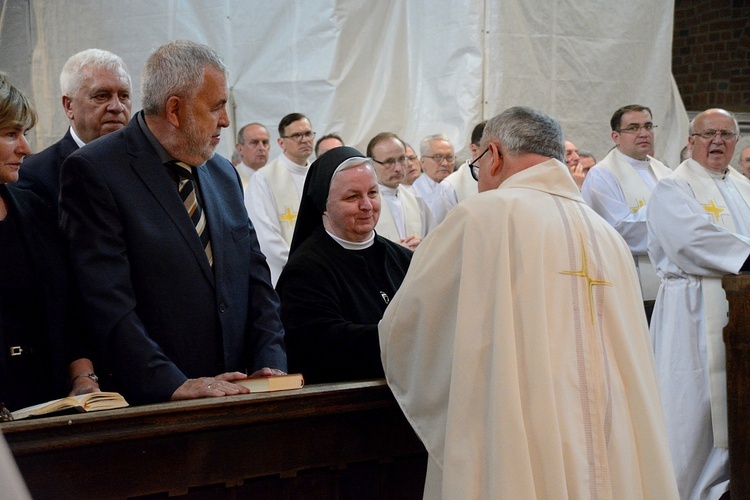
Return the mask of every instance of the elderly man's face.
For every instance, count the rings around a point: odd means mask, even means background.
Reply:
[[[591,157],[585,156],[587,157],[580,157],[579,162],[581,165],[583,169],[584,174],[587,174],[590,169],[595,165],[595,160]]]
[[[577,166],[580,160],[578,153],[578,148],[573,143],[569,141],[565,141],[565,162],[570,170]]]
[[[750,146],[743,149],[740,156],[739,163],[739,167],[743,173],[746,177],[750,177]]]
[[[645,111],[630,111],[623,114],[620,121],[619,131],[612,131],[612,138],[620,152],[632,158],[640,160],[646,160],[648,154],[653,151],[654,143],[654,134],[652,118],[650,112]]]
[[[453,171],[455,164],[455,159],[453,147],[448,141],[442,140],[436,140],[431,142],[427,154],[423,155],[421,159],[421,164],[424,171],[432,180],[438,183],[447,177]]]
[[[243,144],[238,144],[237,149],[241,156],[243,163],[254,170],[256,170],[264,166],[267,162],[270,149],[270,136],[268,131],[265,127],[258,125],[249,125],[244,128],[243,133]]]
[[[299,165],[305,165],[308,159],[313,152],[314,136],[310,122],[305,118],[293,122],[286,126],[284,132],[284,137],[279,138],[278,143],[286,156]]]
[[[372,149],[373,160],[375,160],[375,168],[379,183],[387,187],[395,189],[404,180],[406,165],[406,152],[402,143],[394,138],[387,138],[377,143]]]
[[[88,68],[83,70],[84,74],[80,88],[72,96],[63,96],[63,107],[77,135],[86,143],[114,131],[121,129],[129,122],[131,114],[131,95],[130,80],[124,69],[118,67],[115,71],[103,68]]]
[[[359,242],[367,240],[371,235],[378,220],[381,203],[379,195],[377,180],[374,172],[368,165],[365,164],[347,169],[335,175],[331,181],[324,219],[325,228],[338,237],[348,241]]]
[[[181,104],[185,108],[179,113],[180,123],[181,146],[178,150],[180,154],[180,160],[194,166],[199,166],[212,157],[220,140],[221,128],[229,127],[229,121],[226,109],[228,95],[225,77],[219,69],[209,66],[204,69],[204,81],[192,99],[182,99]]]
[[[412,185],[417,178],[421,175],[421,170],[419,158],[411,147],[407,147],[406,150],[407,164],[407,168],[403,183],[408,185]]]
[[[721,138],[721,132],[736,134],[735,122],[730,115],[718,110],[709,110],[698,115],[694,122],[694,129],[689,141],[692,146],[691,157],[705,168],[722,173],[732,159],[738,139],[737,134],[731,138]],[[706,139],[697,134],[715,132],[710,138]]]

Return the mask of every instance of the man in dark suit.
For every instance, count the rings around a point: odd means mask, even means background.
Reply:
[[[138,403],[239,394],[248,390],[231,382],[249,376],[279,375],[287,369],[278,298],[270,283],[270,274],[243,203],[242,190],[237,172],[228,160],[214,154],[222,128],[228,127],[226,68],[218,54],[208,47],[189,41],[172,41],[157,49],[147,60],[142,77],[143,112],[137,114],[128,126],[74,152],[64,163],[61,177],[60,224],[71,243],[74,265],[88,311],[88,320],[116,386],[132,402]]]
[[[60,186],[60,172],[63,161],[78,148],[105,134],[121,129],[129,122],[131,114],[131,80],[123,60],[118,56],[108,51],[97,49],[88,49],[71,56],[63,67],[60,77],[62,96],[62,104],[71,125],[62,139],[40,152],[24,159],[24,164],[17,186],[23,188],[32,190],[57,211]]]

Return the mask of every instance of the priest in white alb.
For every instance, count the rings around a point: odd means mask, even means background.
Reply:
[[[477,183],[471,175],[469,166],[471,162],[477,158],[480,153],[480,143],[486,121],[482,121],[475,126],[472,131],[469,147],[471,154],[470,160],[466,160],[462,165],[447,177],[442,183],[446,189],[446,197],[451,208],[465,199],[477,194],[478,190]]]
[[[386,379],[397,401],[429,453],[424,498],[520,499],[553,498],[677,499],[677,491],[669,454],[645,318],[632,256],[620,235],[585,204],[565,164],[562,130],[556,120],[532,108],[516,106],[487,121],[481,144],[484,151],[472,165],[480,193],[458,204],[417,249],[404,282],[386,310],[379,327],[381,353]]]
[[[634,258],[638,272],[642,296],[647,305],[647,314],[650,319],[659,282],[648,255],[648,236],[646,217],[651,193],[659,179],[671,174],[671,169],[649,155],[654,149],[654,126],[651,111],[647,106],[629,105],[617,109],[610,120],[611,136],[615,146],[595,168],[590,169],[583,183],[582,195],[587,204],[612,225],[625,240]]]
[[[750,181],[729,166],[738,140],[739,129],[736,119],[724,109],[709,109],[696,116],[690,124],[692,159],[687,159],[669,176],[659,181],[652,194],[648,212],[649,254],[661,280],[651,325],[656,363],[669,441],[681,498],[715,500],[727,492],[729,479],[725,354],[722,332],[727,322],[728,303],[721,285],[722,276],[750,270]]]
[[[367,154],[374,162],[382,202],[379,220],[375,230],[380,236],[413,250],[417,247],[422,240],[438,224],[426,202],[419,196],[402,186],[407,167],[406,145],[395,133],[385,132],[378,134],[369,141],[367,148]]]
[[[266,257],[271,274],[271,281],[274,287],[288,258],[305,180],[309,168],[308,159],[312,154],[315,134],[308,118],[299,113],[292,113],[283,117],[280,122],[278,143],[284,152],[252,176],[244,193],[244,201],[250,219],[255,227],[261,250]]]

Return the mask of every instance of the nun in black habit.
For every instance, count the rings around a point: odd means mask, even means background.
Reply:
[[[377,325],[387,305],[403,281],[411,259],[411,251],[375,234],[374,228],[380,211],[380,200],[376,175],[371,160],[354,148],[340,147],[327,151],[312,164],[306,179],[288,261],[281,274],[276,288],[281,300],[281,317],[286,333],[286,343],[290,372],[303,372],[307,383],[316,383],[378,378],[384,376],[380,355]]]

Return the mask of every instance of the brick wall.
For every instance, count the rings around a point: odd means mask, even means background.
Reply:
[[[720,107],[736,113],[750,113],[750,0],[675,0],[673,51],[672,70],[687,111],[698,111],[711,107]]]

